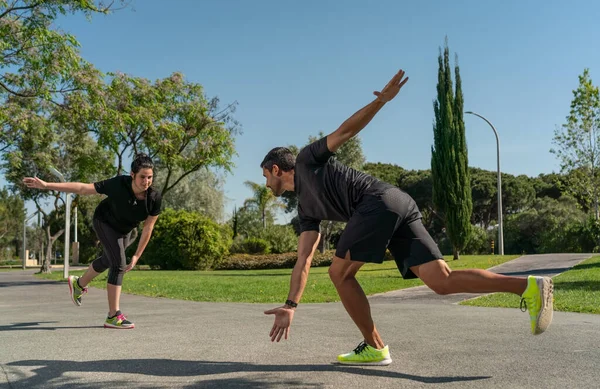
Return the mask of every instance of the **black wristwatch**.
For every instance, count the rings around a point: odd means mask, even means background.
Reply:
[[[297,303],[293,301],[288,299],[287,301],[286,299],[285,305],[289,306],[293,308],[295,308],[299,305]]]

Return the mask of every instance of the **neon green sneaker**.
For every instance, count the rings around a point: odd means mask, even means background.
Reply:
[[[382,349],[377,349],[369,345],[363,341],[351,352],[346,354],[337,355],[338,362],[342,364],[359,365],[364,365],[385,366],[391,364],[392,362],[390,355],[388,346],[386,346]]]
[[[532,334],[537,335],[542,333],[548,328],[552,321],[553,315],[553,282],[551,278],[547,277],[537,277],[529,275],[528,280],[528,285],[522,296],[520,307],[522,311],[529,310]]]
[[[82,288],[79,286],[78,279],[81,277],[73,276],[68,276],[68,282],[70,294],[73,302],[77,306],[81,306],[82,302],[81,302],[83,294],[87,293],[87,288]]]
[[[107,317],[104,324],[104,328],[119,329],[132,329],[135,327],[133,323],[126,319],[126,317],[120,312],[122,311],[117,311],[113,317]]]

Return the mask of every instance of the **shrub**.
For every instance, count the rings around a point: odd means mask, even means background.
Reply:
[[[266,254],[270,253],[270,247],[269,243],[265,240],[260,238],[256,238],[252,237],[247,239],[243,241],[242,245],[244,253],[253,254]]]
[[[289,252],[289,253],[262,255],[258,255],[238,254],[232,255],[217,266],[217,270],[247,270],[270,269],[290,269],[294,267],[297,259],[297,252]],[[316,250],[310,267],[321,267],[330,265],[336,250],[329,250],[322,253]],[[387,250],[384,260],[385,261],[394,259]]]
[[[233,239],[233,242],[229,250],[230,254],[241,254],[246,253],[245,248],[243,244],[245,239],[241,236],[237,236],[237,237]]]
[[[476,255],[491,254],[491,241],[490,237],[488,233],[484,228],[477,226],[472,226],[471,231],[471,235],[467,244],[463,250],[462,253],[470,255]]]
[[[228,250],[231,244],[231,232],[229,227],[220,225],[209,218],[195,212],[167,209],[159,217],[155,225],[151,239],[141,259],[142,263],[149,265],[154,268],[197,270],[215,268],[228,254]]]
[[[293,227],[289,225],[272,225],[261,231],[259,235],[260,238],[265,240],[269,245],[271,253],[284,253],[291,252],[297,249],[298,238],[295,233]]]

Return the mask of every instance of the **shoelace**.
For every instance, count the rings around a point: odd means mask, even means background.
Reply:
[[[80,287],[80,286],[78,281],[75,282],[76,286],[76,289],[79,289],[81,292],[81,294],[87,293],[88,289],[87,287],[82,287],[84,288]]]
[[[530,300],[528,305],[528,301],[524,298],[521,298],[520,306],[520,310],[525,313],[528,308],[533,308],[536,306],[536,302],[534,298],[530,298],[527,300]]]
[[[355,354],[359,354],[363,352],[367,347],[368,346],[364,341],[360,343],[353,351]]]
[[[524,298],[521,298],[520,305],[520,309],[522,312],[526,312],[527,310],[527,304]]]
[[[79,295],[76,295],[77,298],[80,298],[89,291],[88,290],[87,288],[82,288],[81,290],[80,288],[80,292]]]

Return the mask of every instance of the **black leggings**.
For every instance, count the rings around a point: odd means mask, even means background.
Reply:
[[[97,273],[101,273],[109,269],[108,279],[107,283],[112,285],[121,286],[127,264],[125,252],[125,249],[132,243],[129,238],[129,234],[125,235],[116,231],[109,225],[95,218],[93,220],[93,227],[103,247],[103,254],[98,258],[92,262],[92,267]]]

